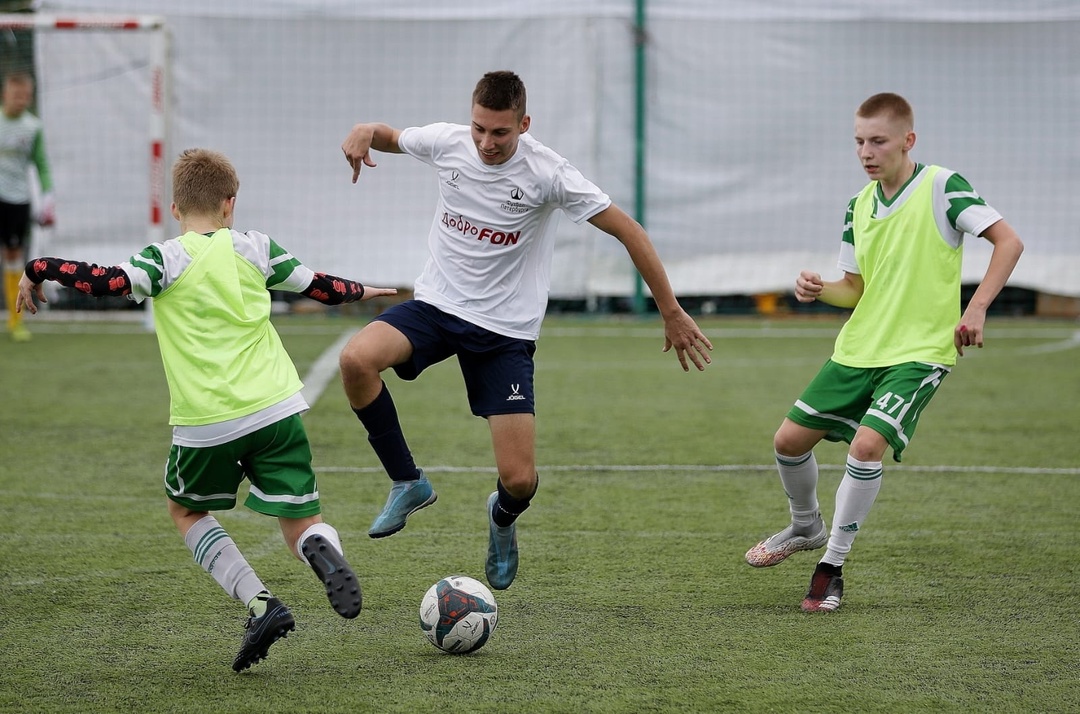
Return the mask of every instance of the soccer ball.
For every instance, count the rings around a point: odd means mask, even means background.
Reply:
[[[423,597],[420,607],[420,626],[428,640],[438,648],[446,652],[458,654],[474,651],[486,644],[498,621],[497,605],[491,592],[484,584],[470,577],[454,574],[440,580],[430,587]]]

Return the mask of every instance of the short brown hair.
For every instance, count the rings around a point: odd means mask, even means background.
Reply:
[[[504,70],[488,72],[480,79],[475,88],[472,97],[473,104],[494,111],[514,110],[519,119],[526,114],[526,89],[524,83],[516,73]]]
[[[911,129],[914,125],[914,112],[909,102],[903,97],[894,93],[879,93],[868,98],[861,104],[856,112],[856,116],[862,118],[869,118],[882,115],[886,115],[905,124]]]
[[[172,179],[173,187],[173,200],[179,213],[183,215],[212,215],[218,212],[223,201],[236,196],[239,188],[239,180],[234,167],[227,157],[222,153],[205,149],[193,148],[182,152],[173,167]]]
[[[4,84],[34,85],[34,77],[29,71],[23,70],[14,70],[9,72],[4,76],[3,81]]]

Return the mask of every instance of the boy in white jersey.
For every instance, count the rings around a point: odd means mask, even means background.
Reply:
[[[871,182],[849,202],[838,267],[845,273],[838,281],[824,281],[818,273],[805,270],[797,277],[795,295],[800,302],[820,301],[854,310],[837,338],[834,353],[788,413],[774,437],[775,458],[792,517],[791,525],[748,550],[745,560],[754,567],[774,566],[795,552],[829,546],[816,568],[801,609],[808,612],[830,612],[839,607],[843,591],[842,566],[880,488],[884,455],[890,447],[897,462],[914,433],[918,418],[965,347],[983,346],[986,311],[1009,278],[1024,248],[1013,228],[975,192],[963,177],[947,169],[915,163],[908,155],[915,143],[913,110],[900,95],[885,93],[869,97],[855,113],[855,139],[858,157]],[[823,439],[849,442],[846,470],[838,489],[831,533],[819,512],[816,490],[818,471],[813,449]],[[985,275],[961,316],[960,295],[962,240],[965,233],[983,237],[994,246]]]
[[[230,160],[216,152],[196,148],[182,153],[173,169],[173,215],[180,223],[181,237],[151,245],[118,266],[105,267],[55,258],[39,258],[28,262],[19,285],[17,308],[36,312],[33,296],[44,302],[43,280],[52,280],[94,296],[125,295],[137,301],[154,298],[156,330],[169,388],[173,440],[164,475],[170,515],[197,561],[230,596],[246,604],[250,614],[242,646],[232,665],[239,672],[266,657],[270,646],[295,626],[289,609],[268,590],[210,511],[233,509],[242,479],[251,481],[245,505],[257,512],[277,517],[286,543],[292,555],[310,566],[323,583],[333,609],[344,618],[355,618],[360,613],[362,596],[359,582],[343,555],[338,532],[323,520],[309,444],[300,415],[309,408],[301,392],[301,381],[270,320],[270,289],[296,292],[325,304],[339,304],[397,293],[392,289],[375,288],[310,270],[263,233],[232,230],[239,181]]]
[[[35,167],[42,194],[36,221],[43,226],[53,225],[54,216],[53,184],[45,150],[42,120],[28,111],[33,99],[34,81],[30,74],[23,72],[12,72],[4,76],[0,114],[0,249],[2,253],[4,294],[8,313],[8,331],[14,341],[25,342],[32,338],[21,319],[21,315],[15,308],[25,252],[30,236],[32,196],[29,167]]]
[[[393,484],[387,503],[368,531],[371,538],[387,537],[404,527],[408,515],[434,502],[437,496],[421,469],[417,468],[402,433],[394,404],[380,374],[391,367],[404,379],[413,380],[426,368],[456,354],[466,385],[472,413],[488,420],[498,474],[497,489],[488,498],[489,546],[485,571],[492,589],[509,588],[518,568],[516,521],[536,492],[533,356],[548,297],[557,208],[578,223],[587,221],[621,241],[651,291],[665,324],[665,352],[673,347],[684,370],[688,372],[687,355],[699,371],[708,363],[711,344],[677,301],[662,264],[644,229],[565,159],[530,136],[524,83],[511,71],[488,72],[474,87],[470,126],[442,123],[399,130],[380,123],[357,123],[341,146],[357,180],[363,165],[374,167],[371,150],[408,154],[434,167],[439,177],[439,198],[429,235],[429,259],[415,286],[415,299],[391,308],[355,335],[342,352],[340,363],[345,392]]]

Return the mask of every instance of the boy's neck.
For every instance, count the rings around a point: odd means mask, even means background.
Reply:
[[[181,220],[180,225],[181,233],[196,232],[196,233],[207,234],[213,233],[225,227],[220,217],[192,217]]]
[[[883,196],[890,201],[896,194],[914,174],[917,167],[917,163],[910,159],[907,159],[903,168],[899,174],[888,185],[883,181],[879,183]]]

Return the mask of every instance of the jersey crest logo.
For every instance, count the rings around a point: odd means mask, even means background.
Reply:
[[[520,214],[528,212],[530,208],[527,204],[520,202],[524,195],[524,191],[515,185],[510,192],[510,200],[506,201],[501,204],[501,209],[507,213],[516,214]]]

